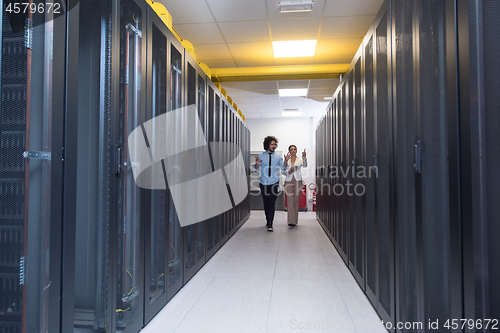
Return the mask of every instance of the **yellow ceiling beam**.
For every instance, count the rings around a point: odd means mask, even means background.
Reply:
[[[322,79],[335,78],[339,78],[339,74],[346,72],[350,64],[325,64],[323,65],[311,65],[289,66],[277,66],[255,67],[223,68],[211,68],[211,77],[214,82],[227,82],[250,81],[286,80]]]

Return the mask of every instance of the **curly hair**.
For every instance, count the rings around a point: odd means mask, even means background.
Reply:
[[[272,136],[267,136],[264,140],[263,144],[264,150],[268,151],[271,142],[274,141],[278,144],[278,139],[276,137]]]

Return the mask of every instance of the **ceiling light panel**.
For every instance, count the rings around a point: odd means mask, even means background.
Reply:
[[[284,57],[303,57],[314,56],[317,40],[303,40],[299,41],[273,41],[273,50],[275,58]]]
[[[282,112],[282,117],[299,117],[303,115],[303,112],[299,111],[297,110],[299,109],[292,110],[285,110],[285,108]]]
[[[287,2],[279,2],[279,5],[278,5],[280,13],[301,12],[308,12],[313,10],[314,2],[312,1],[291,1]]]
[[[308,89],[306,88],[304,89],[279,89],[279,97],[283,97],[302,96],[307,96]]]

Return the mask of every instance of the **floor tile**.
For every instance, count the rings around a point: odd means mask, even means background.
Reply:
[[[252,211],[249,219],[214,255],[140,333],[237,332],[259,333],[294,332],[337,332],[370,333],[387,332],[380,325],[378,329],[368,326],[380,324],[380,319],[333,245],[317,221],[314,212],[299,213],[299,226],[291,228],[286,224],[286,212],[275,212],[274,232],[268,232],[265,226],[265,216],[263,211]]]

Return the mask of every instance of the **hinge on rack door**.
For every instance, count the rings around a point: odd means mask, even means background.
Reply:
[[[378,173],[379,175],[378,168],[378,153],[375,153],[373,156],[373,167],[372,167],[374,171],[376,177],[378,178]]]
[[[122,169],[122,161],[123,157],[122,154],[122,150],[120,146],[116,145],[115,146],[115,174],[118,175],[121,173]]]
[[[33,26],[32,19],[28,18],[26,19],[25,34],[25,45],[27,49],[32,49],[33,39]]]
[[[26,269],[27,257],[24,257],[24,256],[20,258],[19,275],[19,284],[21,285],[25,285],[25,277]]]
[[[414,158],[415,162],[414,165],[415,173],[420,174],[422,173],[422,143],[421,141],[417,141],[417,142],[414,146]]]
[[[24,158],[32,159],[36,159],[51,160],[51,154],[50,152],[36,151],[26,151],[22,153]]]

